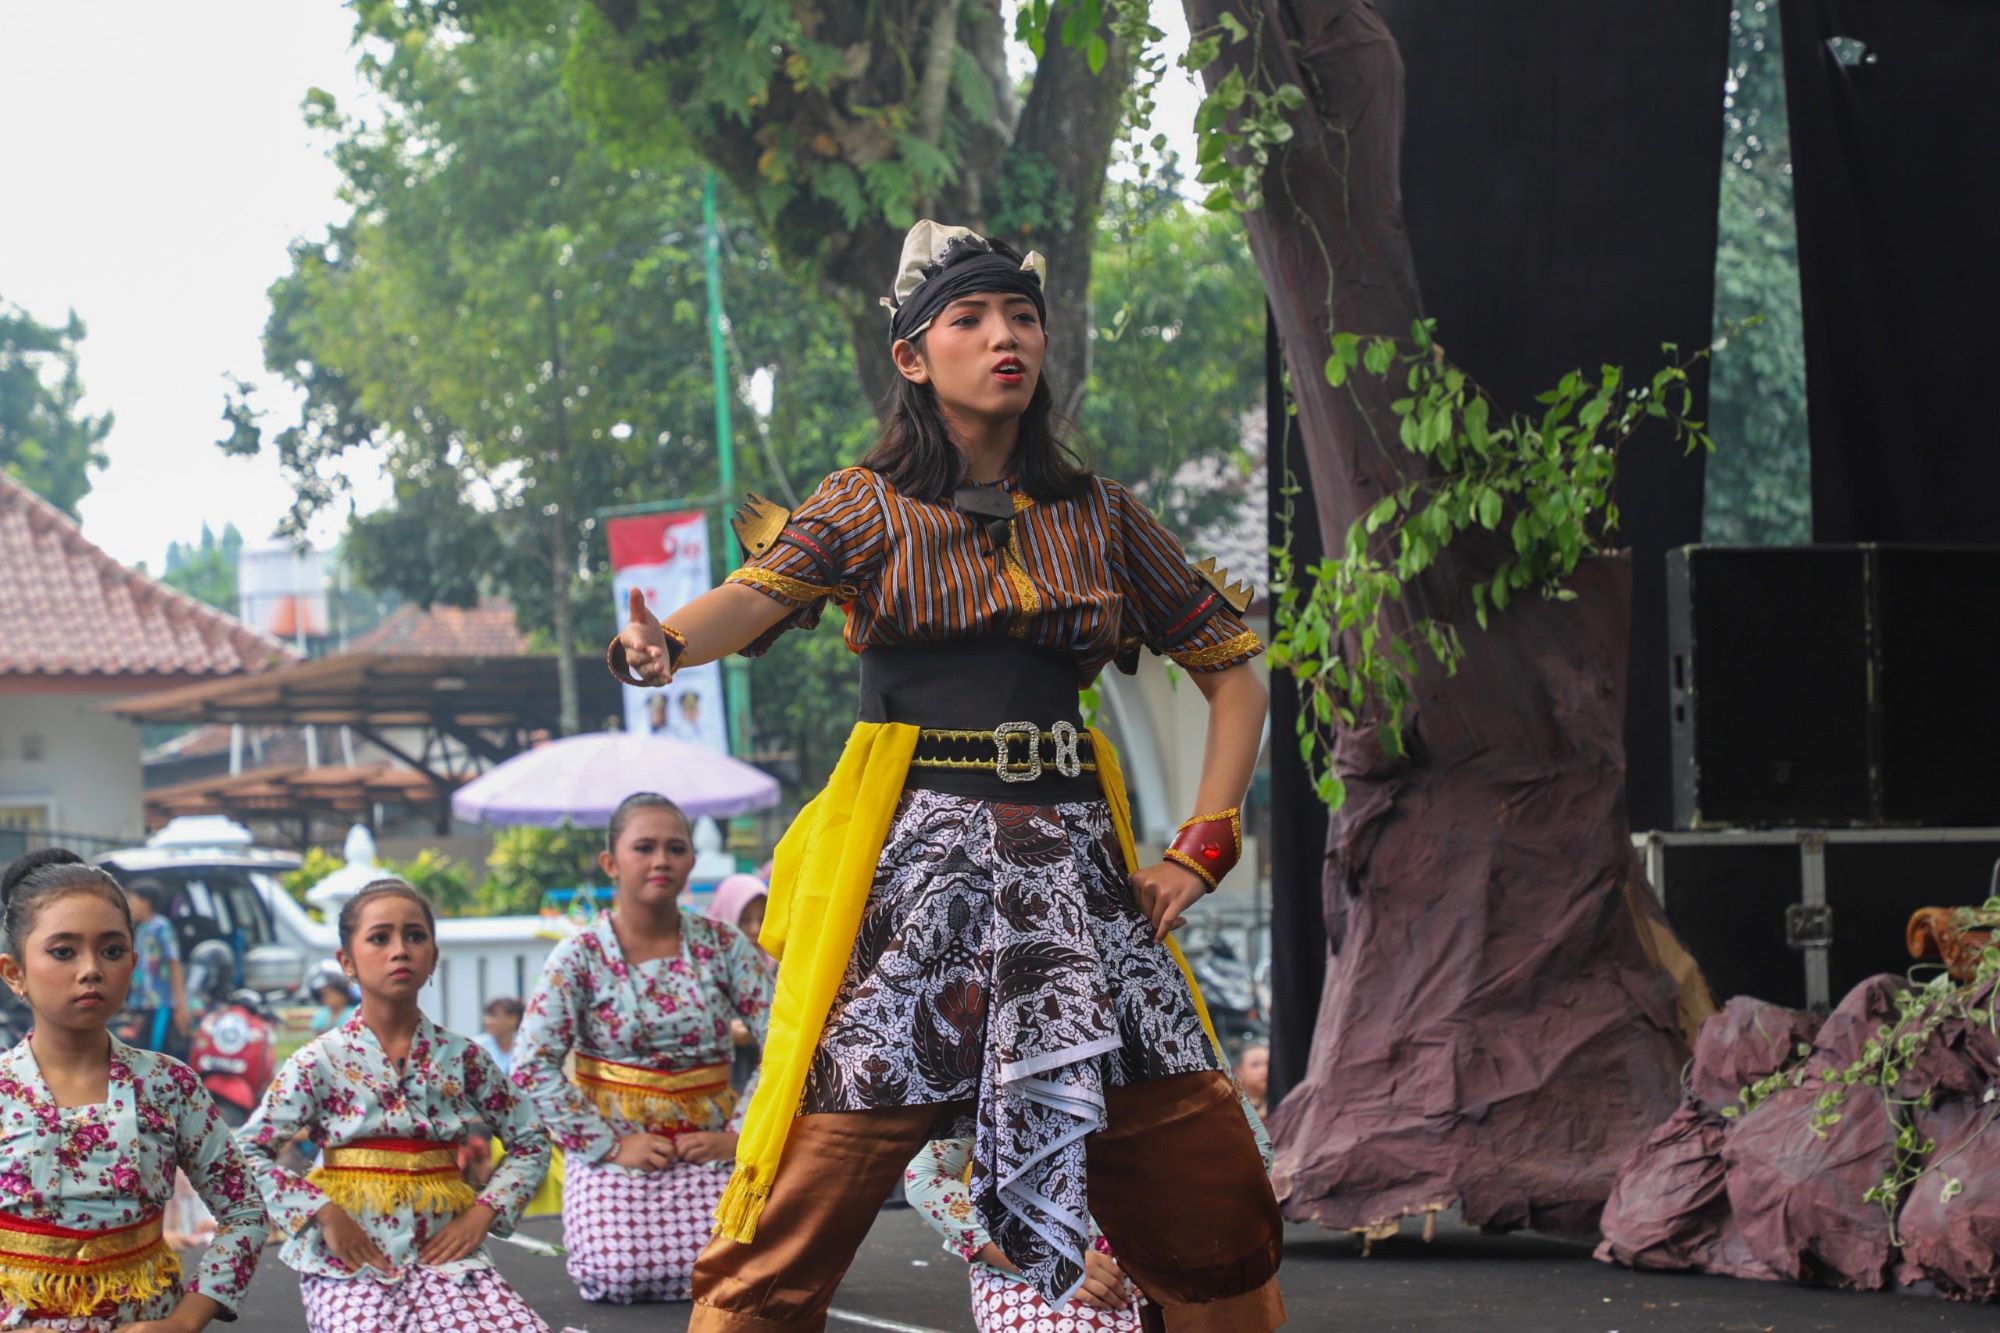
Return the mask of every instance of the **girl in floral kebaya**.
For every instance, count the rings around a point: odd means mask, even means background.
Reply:
[[[438,959],[433,913],[421,894],[397,879],[371,883],[343,906],[339,917],[340,965],[363,995],[356,1012],[292,1056],[271,1084],[254,1118],[239,1132],[275,1224],[289,1236],[281,1258],[299,1273],[307,1323],[313,1333],[545,1333],[547,1328],[493,1266],[484,1249],[488,1234],[506,1235],[549,1167],[547,1136],[486,1053],[468,1039],[433,1025],[416,1002]],[[475,1193],[458,1174],[458,1145],[481,1123],[494,1129],[508,1151],[482,1192]],[[277,1164],[277,1153],[303,1129],[323,1156],[323,1164],[303,1178]]]
[[[196,1333],[218,1318],[231,1320],[256,1267],[268,1224],[243,1158],[196,1074],[171,1057],[126,1046],[106,1026],[124,1005],[135,967],[132,915],[122,890],[109,876],[62,848],[22,856],[0,876],[0,917],[7,935],[0,977],[34,1012],[34,1028],[25,1040],[0,1056],[0,1329],[63,1333]],[[179,1261],[163,1239],[163,1212],[173,1195],[176,1167],[184,1171],[218,1221],[217,1233],[192,1280],[183,1284]]]
[[[772,984],[769,960],[735,928],[682,909],[677,902],[696,858],[683,811],[662,796],[643,792],[626,799],[613,815],[600,865],[616,886],[614,909],[552,952],[528,1005],[515,1050],[511,1079],[536,1101],[566,1155],[562,1210],[569,1273],[585,1299],[623,1304],[688,1299],[694,1259],[713,1231],[712,1216],[734,1158],[740,1109],[731,1088],[732,1020],[741,1020],[758,1046],[765,1040]],[[574,1054],[573,1076],[565,1077],[565,1060]]]

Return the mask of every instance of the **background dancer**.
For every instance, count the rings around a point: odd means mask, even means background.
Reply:
[[[0,1060],[0,1265],[0,1326],[56,1333],[194,1333],[236,1310],[256,1268],[268,1225],[250,1173],[219,1112],[191,1069],[170,1057],[128,1046],[110,1034],[107,1023],[124,1004],[135,966],[133,921],[125,895],[110,877],[63,848],[28,853],[0,874],[0,916],[6,936],[0,976],[34,1014],[33,1032]],[[163,1214],[173,1195],[176,1166],[182,1167],[217,1220],[217,1231],[193,1279],[182,1286],[180,1264],[163,1237]]]
[[[632,622],[606,652],[614,675],[657,687],[680,666],[764,651],[785,628],[813,626],[829,598],[847,608],[846,641],[862,655],[861,718],[829,783],[779,845],[762,939],[782,959],[771,1032],[716,1239],[698,1263],[693,1330],[816,1329],[876,1210],[924,1141],[975,1133],[973,1193],[982,1224],[1043,1298],[1060,1305],[1083,1283],[1092,1206],[1127,1271],[1173,1326],[1263,1332],[1284,1320],[1274,1277],[1282,1246],[1277,1207],[1207,1023],[1167,934],[1241,854],[1237,805],[1249,782],[1264,718],[1265,690],[1247,663],[1261,648],[1224,594],[1190,568],[1176,541],[1118,484],[1085,472],[1055,437],[1041,365],[1047,345],[1041,259],[926,220],[910,231],[894,283],[888,347],[899,375],[882,436],[862,466],[835,473],[792,515],[757,500],[740,516],[751,563],[659,624],[634,592]],[[1110,746],[1081,728],[1077,693],[1110,661],[1131,662],[1142,642],[1189,670],[1211,708],[1198,808],[1160,864],[1137,869],[1123,784]]]
[[[273,1218],[288,1236],[281,1258],[296,1272],[311,1333],[548,1333],[548,1328],[494,1268],[484,1248],[488,1234],[508,1234],[547,1170],[550,1144],[534,1113],[472,1040],[437,1027],[418,1009],[417,996],[438,961],[434,916],[426,899],[400,880],[372,882],[342,906],[338,923],[341,967],[362,991],[358,1011],[290,1057],[271,1084],[257,1113],[240,1132]],[[481,1122],[495,1129],[509,1150],[478,1195],[459,1176],[457,1146]],[[279,1165],[277,1155],[303,1129],[324,1156],[324,1164],[303,1178]]]
[[[717,886],[707,911],[708,918],[736,927],[757,950],[770,968],[775,969],[775,962],[758,944],[765,912],[768,889],[765,881],[756,875],[739,873],[724,878]],[[739,1018],[731,1023],[733,1050],[731,1069],[731,1086],[740,1096],[745,1095],[751,1086],[761,1059],[758,1039]]]
[[[627,798],[612,815],[600,864],[615,886],[614,908],[553,950],[530,1000],[515,1050],[512,1078],[536,1102],[566,1155],[562,1209],[567,1270],[585,1299],[623,1304],[688,1299],[695,1257],[712,1232],[714,1209],[726,1183],[741,1118],[730,1081],[732,1019],[743,1021],[760,1044],[764,1039],[771,992],[769,963],[738,931],[677,906],[696,857],[689,822],[679,808],[662,796],[642,792]],[[563,1064],[574,1053],[575,1083],[565,1078]]]
[[[976,1333],[1057,1333],[1059,1325],[1063,1333],[1138,1333],[1143,1328],[1135,1294],[1094,1222],[1090,1230],[1090,1247],[1084,1255],[1084,1281],[1067,1304],[1057,1309],[1022,1279],[1020,1269],[993,1241],[979,1219],[966,1181],[972,1166],[973,1142],[970,1137],[934,1140],[926,1144],[905,1170],[907,1201],[944,1239],[944,1249],[965,1261],[969,1268],[971,1306]]]

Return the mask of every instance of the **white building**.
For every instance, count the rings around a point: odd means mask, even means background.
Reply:
[[[108,703],[158,689],[255,671],[288,656],[282,646],[222,613],[121,565],[84,538],[75,521],[0,472],[0,862],[59,833],[86,852],[140,839],[144,833],[140,729],[104,709]]]

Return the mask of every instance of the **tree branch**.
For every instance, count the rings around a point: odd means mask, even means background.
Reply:
[[[1024,232],[1004,239],[1043,250],[1049,262],[1049,362],[1058,413],[1073,420],[1085,395],[1091,363],[1092,312],[1089,297],[1095,230],[1113,145],[1120,128],[1131,72],[1131,52],[1106,29],[1109,54],[1102,71],[1093,74],[1084,52],[1056,39],[1069,5],[1059,5],[1049,20],[1049,39],[999,180],[987,189],[987,213],[994,217],[1032,219]],[[1040,188],[1041,198],[1003,198],[996,195]]]
[[[939,142],[949,95],[953,58],[958,46],[958,22],[959,0],[935,0],[934,7],[936,11],[927,40],[925,59],[917,101],[916,132],[923,141],[934,146]]]

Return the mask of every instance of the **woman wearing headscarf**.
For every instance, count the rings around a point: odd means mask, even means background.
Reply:
[[[717,886],[707,910],[710,919],[735,928],[753,945],[757,945],[764,917],[768,891],[766,881],[754,874],[739,873],[724,878]],[[740,1093],[749,1087],[757,1071],[760,1055],[755,1036],[741,1019],[731,1022],[731,1035],[734,1046],[731,1071],[731,1087]],[[759,947],[759,954],[775,968],[775,962]]]

